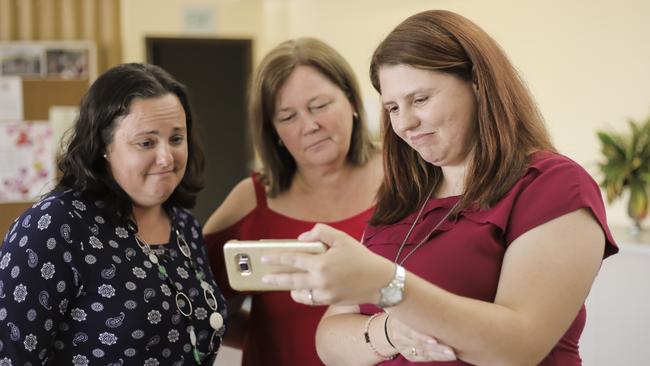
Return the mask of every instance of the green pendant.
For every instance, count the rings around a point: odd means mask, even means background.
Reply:
[[[193,347],[193,354],[195,361],[196,359],[197,364],[200,364],[200,355],[198,349],[195,347]]]
[[[159,271],[162,275],[167,276],[167,272],[164,266],[160,265],[159,264],[158,269]]]

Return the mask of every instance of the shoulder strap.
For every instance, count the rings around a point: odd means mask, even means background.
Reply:
[[[257,207],[262,208],[267,208],[267,201],[266,190],[263,183],[262,175],[258,172],[253,172],[251,176],[254,185],[256,197]]]

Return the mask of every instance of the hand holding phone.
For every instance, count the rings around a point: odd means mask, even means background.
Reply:
[[[290,239],[277,240],[242,241],[234,240],[228,241],[224,246],[224,255],[229,283],[232,288],[239,291],[270,291],[289,290],[290,288],[261,282],[261,278],[265,275],[271,273],[288,273],[302,271],[293,267],[261,263],[261,257],[270,254],[279,254],[285,252],[297,252],[315,254],[325,253],[327,246],[321,242],[307,242]]]

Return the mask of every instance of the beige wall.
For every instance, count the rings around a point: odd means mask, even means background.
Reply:
[[[124,61],[144,61],[144,35],[183,35],[183,7],[203,7],[213,13],[215,27],[202,35],[209,36],[253,38],[255,43],[254,57],[256,61],[275,44],[290,37],[307,36],[319,37],[338,49],[350,62],[360,78],[368,104],[374,106],[377,98],[367,78],[369,58],[374,48],[387,32],[409,15],[421,10],[438,8],[456,11],[475,21],[500,42],[529,85],[538,102],[559,150],[579,162],[597,178],[596,163],[599,157],[599,149],[594,130],[601,128],[624,128],[626,118],[643,118],[650,113],[650,25],[646,18],[650,11],[650,2],[643,0],[551,0],[547,1],[497,0],[442,0],[438,1],[408,0],[401,1],[387,0],[209,0],[198,1],[164,0],[122,0]],[[617,204],[608,208],[611,223],[628,224],[623,205]]]

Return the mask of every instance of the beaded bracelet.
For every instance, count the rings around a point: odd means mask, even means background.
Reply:
[[[375,355],[384,360],[390,360],[394,359],[397,355],[397,354],[389,356],[382,355],[373,345],[370,339],[369,331],[369,327],[372,320],[381,315],[383,313],[375,313],[368,318],[365,324],[364,333],[365,342],[366,342]]]

